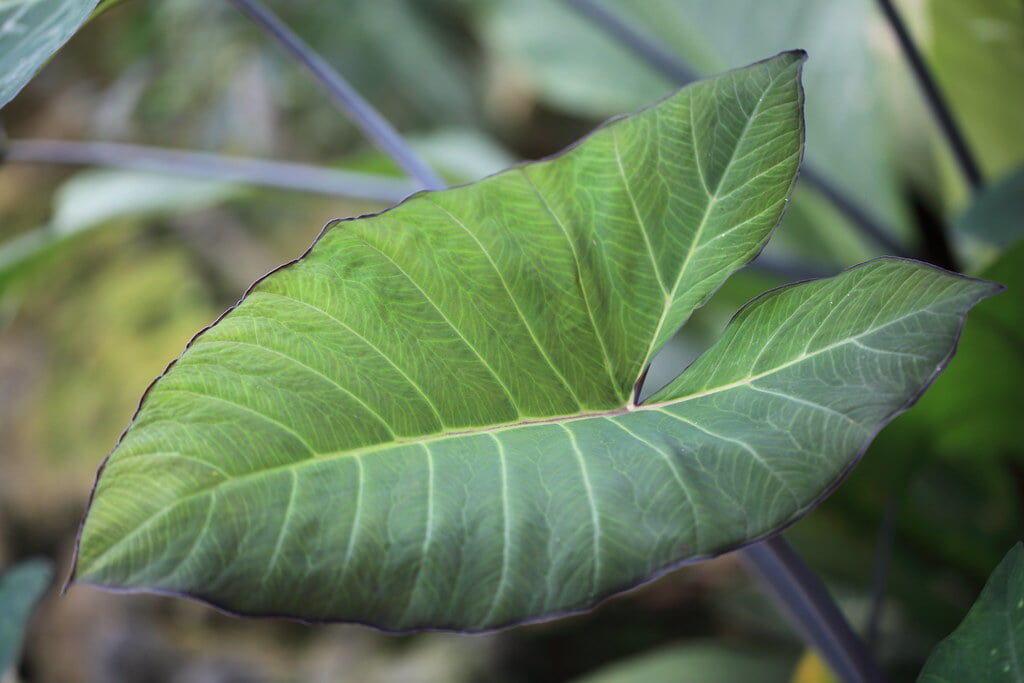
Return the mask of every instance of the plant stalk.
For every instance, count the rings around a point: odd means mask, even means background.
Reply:
[[[976,192],[983,185],[983,178],[979,166],[970,150],[965,138],[921,53],[917,48],[906,25],[890,0],[877,0],[877,4],[895,33],[904,55],[908,61],[925,98],[940,128],[950,147],[955,159],[972,190]]]
[[[447,185],[411,148],[389,122],[346,81],[344,77],[300,38],[275,15],[257,0],[230,0],[237,8],[267,32],[298,62],[310,71],[335,101],[352,119],[355,124],[383,151],[387,154],[412,178],[423,188],[433,190],[444,189]]]
[[[631,26],[620,16],[591,0],[563,0],[563,2],[631,50],[664,76],[681,86],[697,79],[697,74],[681,58],[649,36],[644,35]],[[852,225],[867,238],[892,255],[911,256],[909,252],[891,236],[893,231],[885,227],[866,209],[829,180],[811,164],[805,160],[800,175],[806,183],[811,185],[851,221]]]
[[[116,143],[45,140],[13,140],[8,142],[2,161],[8,162],[111,166],[150,172],[196,177],[330,195],[396,203],[417,189],[406,180],[295,163],[273,161]]]
[[[778,606],[805,641],[815,648],[838,678],[845,683],[882,683],[885,679],[863,642],[854,632],[825,587],[784,538],[780,534],[745,548],[741,553],[750,571],[767,587]]]

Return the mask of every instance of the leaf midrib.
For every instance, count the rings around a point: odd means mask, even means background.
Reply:
[[[854,344],[860,339],[890,325],[912,316],[921,314],[932,309],[924,308],[894,318],[858,334],[844,338],[757,374],[751,375],[720,386],[710,388],[674,399],[655,403],[629,404],[623,407],[600,411],[592,411],[542,418],[523,420],[513,423],[504,423],[460,430],[433,433],[406,439],[398,439],[342,451],[317,454],[316,457],[236,475],[210,488],[241,479],[299,466],[323,462],[337,458],[362,456],[399,446],[430,443],[456,437],[493,433],[513,429],[550,424],[556,424],[596,418],[610,418],[634,412],[650,410],[661,410],[665,408],[744,386],[793,366],[814,357],[848,344]],[[149,453],[140,453],[124,458],[146,457]],[[203,489],[191,495],[200,493],[210,489]]]

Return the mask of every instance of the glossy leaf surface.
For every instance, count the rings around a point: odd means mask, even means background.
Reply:
[[[919,683],[954,683],[962,681],[1017,682],[1024,680],[1024,549],[1019,542],[1010,551],[991,575],[981,594],[959,627],[936,647],[930,656],[919,678]]]
[[[875,432],[928,384],[950,355],[967,308],[994,287],[913,262],[878,260],[831,279],[771,292],[744,309],[718,345],[649,402],[633,404],[634,390],[655,351],[732,272],[756,255],[782,213],[801,155],[799,53],[788,54],[694,85],[636,115],[613,122],[556,159],[518,167],[470,186],[416,196],[384,214],[329,225],[309,253],[257,283],[239,305],[199,336],[147,393],[131,426],[101,472],[80,540],[75,579],[97,584],[191,595],[241,613],[366,622],[386,629],[445,628],[480,630],[580,609],[688,559],[712,555],[762,537],[802,515],[849,469]]]
[[[53,573],[52,567],[48,562],[40,560],[32,560],[13,566],[0,575],[0,678],[16,664],[26,626],[32,611],[45,592],[52,579]]]
[[[97,0],[0,0],[0,108],[9,102],[46,62],[75,32],[83,24],[97,4]]]

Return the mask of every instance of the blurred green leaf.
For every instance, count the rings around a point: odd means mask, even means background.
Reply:
[[[603,668],[593,674],[574,680],[574,683],[708,683],[782,683],[788,680],[794,664],[792,658],[772,652],[761,652],[711,643],[692,643],[669,648],[630,658]]]
[[[349,0],[343,3],[314,0],[298,0],[281,4],[282,15],[324,57],[338,68],[364,96],[389,113],[389,119],[401,129],[423,125],[448,126],[472,124],[477,120],[476,90],[478,86],[473,63],[462,54],[467,49],[445,21],[456,22],[456,17],[445,14],[443,3],[431,2],[430,11],[424,11],[423,3],[416,0]]]
[[[0,0],[0,107],[6,105],[24,86],[58,49],[71,37],[90,15],[98,0]]]
[[[499,65],[498,86],[512,89],[526,85],[529,93],[560,109],[592,118],[606,118],[635,108],[666,95],[679,86],[659,75],[625,48],[611,40],[599,29],[582,20],[562,3],[545,0],[498,0],[484,5],[487,10],[480,15],[480,31],[486,46]]]
[[[993,245],[1004,247],[1024,236],[1024,166],[1009,175],[982,188],[965,211],[956,220],[955,227],[963,233],[978,237]]]
[[[27,232],[0,245],[0,293],[47,262],[47,256],[62,248],[63,242],[85,231],[105,225],[117,219],[187,212],[216,204],[236,195],[240,190],[239,186],[218,182],[119,170],[87,170],[77,174],[61,185],[55,196],[53,213],[50,223],[45,227]]]
[[[91,170],[80,172],[63,184],[56,194],[54,212],[49,227],[55,236],[68,236],[122,217],[177,213],[204,208],[221,202],[239,193],[239,186],[228,183],[119,170]]]
[[[949,100],[986,175],[997,178],[1024,162],[1024,137],[1021,133],[1021,118],[1024,111],[1024,13],[1024,4],[1017,0],[932,0],[926,4],[931,23],[930,51],[934,68],[944,94]]]
[[[1024,547],[1019,543],[1013,547],[994,571],[979,597],[959,627],[934,649],[918,679],[918,683],[961,683],[965,681],[984,681],[988,683],[1024,681]]]
[[[454,184],[469,182],[501,171],[514,163],[515,159],[493,139],[473,129],[467,128],[443,128],[426,135],[413,137],[411,141],[415,150],[446,177],[452,179]]]
[[[36,605],[46,591],[53,577],[53,569],[50,561],[40,560],[30,560],[7,569],[0,577],[0,678],[16,664],[26,626],[30,616]]]

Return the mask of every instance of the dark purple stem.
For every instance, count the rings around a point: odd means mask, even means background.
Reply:
[[[11,140],[3,153],[3,162],[112,166],[150,172],[205,178],[324,194],[390,202],[397,202],[417,189],[407,181],[386,176],[354,172],[296,163],[282,162],[127,144],[57,140]]]
[[[856,635],[822,583],[803,561],[782,535],[777,535],[739,551],[751,572],[767,587],[778,606],[805,641],[815,648],[838,678],[845,683],[881,683],[886,679],[861,639]]]

